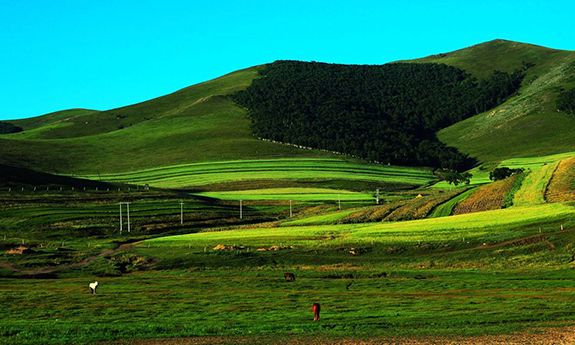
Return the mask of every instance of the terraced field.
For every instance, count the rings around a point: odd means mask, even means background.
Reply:
[[[479,188],[472,193],[465,199],[456,205],[453,210],[453,215],[499,209],[503,207],[507,196],[510,192],[519,176],[520,175],[514,175],[503,180],[497,181]]]
[[[575,157],[570,158],[560,161],[549,182],[545,195],[545,199],[550,202],[558,202],[571,200],[575,200]]]
[[[477,188],[471,188],[442,204],[436,207],[433,211],[429,216],[429,218],[444,217],[451,215],[455,206],[463,201],[469,197]]]
[[[187,164],[135,171],[125,173],[94,175],[81,175],[82,178],[97,179],[104,181],[129,183],[142,185],[147,184],[151,186],[162,188],[189,188],[214,184],[255,180],[333,180],[368,181],[374,183],[401,185],[406,186],[422,186],[437,180],[428,169],[396,167],[353,163],[337,159],[270,159],[268,160],[250,160]]]
[[[270,246],[288,243],[297,246],[312,246],[352,244],[364,245],[369,243],[388,244],[412,244],[421,241],[428,243],[441,243],[465,238],[476,243],[494,243],[536,233],[533,229],[502,232],[497,231],[506,227],[541,222],[550,222],[555,219],[565,219],[573,216],[575,211],[573,207],[559,203],[528,207],[521,207],[440,218],[417,220],[406,222],[396,222],[373,224],[354,224],[287,227],[248,229],[163,237],[143,242],[152,246],[178,246],[213,247],[222,243],[228,245],[235,243],[247,246]]]
[[[283,200],[306,201],[335,201],[339,200],[346,201],[362,201],[366,202],[375,200],[373,193],[365,193],[342,190],[338,190],[323,188],[269,188],[265,189],[218,192],[212,192],[196,193],[196,195],[210,197],[225,200]]]

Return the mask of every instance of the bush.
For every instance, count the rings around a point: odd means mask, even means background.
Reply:
[[[6,122],[0,122],[0,134],[7,134],[21,132],[23,131],[23,128],[20,127]]]
[[[573,88],[560,94],[557,101],[557,106],[558,110],[562,111],[569,114],[575,114],[575,88]]]
[[[495,181],[501,180],[516,174],[523,172],[524,170],[523,168],[513,169],[506,167],[500,167],[502,168],[497,168],[490,172],[490,177],[489,175],[490,180]]]

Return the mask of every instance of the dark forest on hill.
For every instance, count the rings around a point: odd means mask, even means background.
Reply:
[[[373,161],[398,165],[427,166],[457,170],[464,170],[474,165],[474,159],[439,141],[435,134],[439,130],[476,114],[490,109],[503,102],[519,88],[524,74],[520,70],[512,74],[494,71],[490,78],[479,81],[462,70],[442,64],[417,64],[401,63],[381,65],[342,65],[311,62],[277,61],[260,71],[261,77],[253,81],[250,87],[233,95],[233,99],[239,104],[249,109],[254,134],[262,138],[344,153]]]

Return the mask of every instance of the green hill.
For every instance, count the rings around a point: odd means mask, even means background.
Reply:
[[[308,157],[327,156],[322,153],[259,140],[252,135],[246,111],[224,96],[247,87],[256,76],[258,66],[235,72],[216,79],[189,87],[168,95],[130,106],[107,111],[71,110],[54,113],[34,118],[9,122],[24,128],[24,132],[0,136],[0,163],[56,173],[89,173],[122,171],[155,167],[179,163],[279,157]]]
[[[106,111],[79,109],[66,110],[28,119],[8,121],[13,124],[22,127],[24,132],[0,135],[0,163],[53,173],[80,174],[110,173],[145,169],[169,165],[246,159],[334,157],[331,153],[306,149],[259,140],[253,134],[247,111],[230,100],[228,96],[249,87],[264,66],[257,66],[231,73],[216,79],[188,87],[168,95],[133,105]],[[571,130],[575,125],[575,117],[556,110],[556,99],[560,93],[575,86],[575,53],[502,40],[496,40],[449,53],[435,55],[412,61],[419,63],[442,63],[464,70],[480,80],[488,79],[494,70],[510,73],[529,65],[519,92],[497,107],[454,124],[439,131],[437,135],[441,141],[485,163],[494,163],[513,157],[529,157],[575,151],[575,134]],[[368,147],[366,157],[374,161],[378,151],[390,151],[372,143]],[[366,150],[365,144],[353,143],[360,150]],[[405,156],[408,149],[395,153]],[[418,142],[414,140],[401,139],[407,142]]]
[[[412,62],[444,63],[464,70],[479,78],[485,78],[491,70],[512,71],[520,67],[525,63],[535,65],[527,70],[519,93],[496,108],[462,121],[438,132],[439,139],[449,145],[457,147],[461,151],[475,157],[484,162],[495,162],[514,157],[528,157],[555,154],[575,150],[575,134],[572,130],[575,126],[575,116],[557,111],[556,100],[561,91],[575,87],[575,52],[558,50],[527,44],[502,40],[496,40],[449,53],[430,56]]]

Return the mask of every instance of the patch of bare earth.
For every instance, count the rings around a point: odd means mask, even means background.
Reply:
[[[368,339],[356,338],[341,338],[312,336],[308,337],[296,336],[287,337],[255,336],[220,336],[177,338],[122,340],[99,343],[103,345],[115,344],[134,345],[205,345],[209,344],[220,345],[229,345],[233,344],[244,345],[250,344],[261,345],[273,344],[284,345],[292,344],[297,345],[370,345],[397,344],[420,345],[442,344],[451,345],[459,344],[464,345],[489,344],[524,344],[528,345],[543,344],[575,344],[575,327],[565,327],[561,328],[544,328],[506,335],[490,335],[474,337],[450,337],[392,338],[372,338]]]

